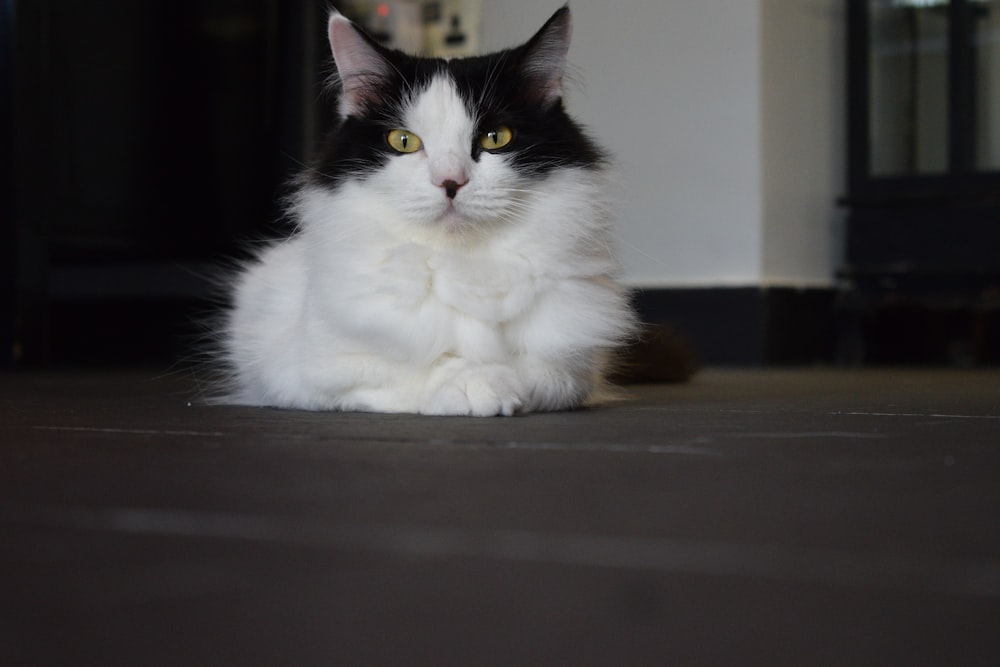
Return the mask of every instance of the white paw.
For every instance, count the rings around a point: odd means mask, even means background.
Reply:
[[[514,370],[501,366],[473,366],[457,372],[432,390],[428,399],[420,412],[427,415],[513,416],[522,406],[523,388]]]

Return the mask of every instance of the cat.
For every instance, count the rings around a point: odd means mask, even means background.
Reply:
[[[297,226],[290,238],[267,247],[237,273],[222,336],[222,359],[229,376],[223,402],[299,409],[488,416],[569,409],[588,403],[602,387],[610,352],[630,336],[635,326],[628,295],[615,279],[618,267],[612,248],[612,170],[605,154],[565,112],[562,91],[571,31],[570,7],[564,5],[526,44],[489,55],[450,60],[416,57],[385,48],[337,11],[330,13],[328,36],[337,73],[337,119],[314,165],[301,176],[289,208]]]

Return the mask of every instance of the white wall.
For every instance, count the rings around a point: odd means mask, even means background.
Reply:
[[[620,235],[626,282],[640,286],[705,286],[831,283],[835,252],[833,199],[839,194],[841,117],[840,46],[840,0],[572,0],[574,40],[570,55],[579,85],[570,85],[567,103],[570,109],[618,159],[624,180]],[[495,49],[528,39],[560,5],[562,1],[489,0],[483,3],[484,48]],[[794,45],[789,56],[802,60],[787,64],[780,56],[786,42]],[[787,134],[781,130],[790,119],[795,121]]]
[[[841,255],[843,211],[834,206],[834,199],[846,192],[846,18],[844,4],[839,0],[762,0],[762,121],[761,132],[764,205],[761,283],[773,285],[829,285]]]

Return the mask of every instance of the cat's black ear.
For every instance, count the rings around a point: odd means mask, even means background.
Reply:
[[[524,47],[524,54],[519,66],[520,72],[526,83],[529,94],[534,95],[543,106],[548,107],[560,100],[563,92],[562,86],[572,29],[569,6],[567,4],[555,13]]]
[[[361,114],[378,100],[386,91],[393,69],[375,42],[349,20],[338,12],[332,11],[328,26],[328,36],[342,89],[340,104],[340,111],[344,117]]]

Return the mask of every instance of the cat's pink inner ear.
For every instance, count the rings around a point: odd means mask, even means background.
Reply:
[[[530,81],[537,94],[541,95],[543,104],[547,105],[557,102],[563,95],[563,81],[572,30],[570,9],[566,6],[554,14],[538,33],[528,42],[526,54],[521,66],[521,72]]]
[[[341,102],[341,112],[345,116],[360,112],[370,103],[376,100],[382,88],[381,83],[390,73],[390,66],[382,56],[355,27],[350,20],[335,11],[330,18],[328,32],[331,49],[337,68],[343,91]]]

